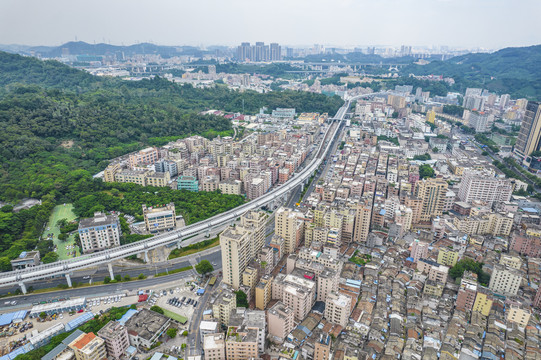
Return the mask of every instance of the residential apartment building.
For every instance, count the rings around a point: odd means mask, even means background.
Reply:
[[[325,304],[325,311],[324,315],[327,320],[332,323],[341,325],[344,329],[347,325],[351,311],[351,297],[345,295],[340,293],[335,292],[331,292],[327,297]]]
[[[423,242],[417,239],[416,239],[412,242],[411,247],[410,256],[412,257],[414,262],[418,262],[421,258],[425,259],[428,255],[428,250],[429,244],[425,242]]]
[[[295,323],[294,322],[294,313],[293,309],[287,306],[280,301],[278,301],[267,311],[267,315],[268,333],[273,337],[279,339],[280,342],[284,340],[291,331],[293,331]]]
[[[511,268],[498,264],[494,266],[493,272],[490,279],[489,288],[496,293],[507,295],[515,295],[517,294],[522,281],[522,273],[518,270]]]
[[[294,309],[295,319],[300,320],[304,319],[311,309],[315,300],[315,295],[316,285],[314,281],[306,278],[295,271],[292,273],[287,275],[283,274],[278,274],[272,283],[272,298],[279,300],[287,306]]]
[[[526,307],[515,304],[511,304],[507,310],[507,321],[516,324],[522,328],[524,328],[527,326],[531,316],[531,311]]]
[[[459,258],[459,254],[458,251],[455,251],[445,247],[439,249],[438,254],[437,262],[440,264],[450,266],[448,267],[453,267],[457,263]]]
[[[255,305],[257,309],[261,310],[265,310],[272,297],[272,277],[269,275],[264,275],[256,286],[255,293]]]
[[[107,358],[107,354],[104,340],[96,336],[93,332],[82,334],[67,346],[74,352],[76,360],[101,360]]]
[[[299,213],[287,208],[282,207],[276,211],[275,218],[275,234],[281,237],[285,240],[284,253],[286,255],[294,252],[300,243],[301,240],[304,236],[304,223],[299,217]]]
[[[422,200],[420,215],[420,221],[429,221],[434,217],[443,215],[443,208],[448,187],[448,185],[446,181],[440,178],[430,178],[417,181],[415,184],[415,196]]]
[[[327,334],[321,334],[319,339],[315,341],[314,350],[314,360],[329,360],[331,356],[331,337]]]
[[[79,235],[82,247],[82,252],[87,253],[102,250],[119,246],[120,242],[121,230],[118,215],[114,214],[108,215],[100,212],[96,212],[93,218],[85,218],[80,220],[78,230]]]
[[[258,343],[258,328],[251,328],[244,326],[239,327],[228,327],[225,340],[226,352],[226,356],[227,360],[238,360],[255,359],[259,358]]]
[[[513,187],[510,179],[500,177],[496,177],[491,173],[466,170],[461,180],[459,187],[458,196],[460,200],[471,204],[474,201],[479,201],[486,202],[490,207],[495,202],[505,202],[510,200],[513,191]]]
[[[204,336],[203,341],[203,345],[204,355],[205,360],[226,360],[225,341],[225,335],[222,333],[216,333],[214,334],[208,334]]]
[[[194,176],[179,176],[177,180],[177,189],[180,190],[186,190],[196,192],[200,191],[199,190],[199,184],[197,178]]]
[[[177,227],[175,207],[174,203],[170,203],[162,207],[147,207],[144,203],[142,206],[143,215],[145,224],[146,231],[149,233],[157,233],[163,231],[169,231],[173,230]]]
[[[157,148],[153,147],[149,147],[140,151],[136,153],[130,154],[129,159],[129,163],[132,168],[142,165],[152,165],[159,160],[159,153]]]
[[[126,327],[122,325],[116,321],[109,321],[103,328],[99,330],[98,335],[100,337],[105,341],[105,345],[107,352],[107,359],[113,359],[118,360],[125,355],[126,349],[130,346]]]
[[[249,211],[241,216],[240,225],[234,227],[230,226],[220,234],[220,244],[222,252],[223,279],[224,283],[231,285],[234,289],[238,289],[242,283],[242,275],[249,263],[256,258],[257,255],[261,250],[264,244],[265,234],[265,225],[267,216],[264,212],[256,211]]]
[[[238,180],[232,179],[228,180],[226,180],[219,183],[219,190],[224,194],[237,195],[241,195],[242,193],[242,182]]]
[[[213,313],[215,318],[223,325],[227,326],[229,323],[230,316],[236,307],[236,294],[231,291],[222,291],[216,299],[212,306]]]

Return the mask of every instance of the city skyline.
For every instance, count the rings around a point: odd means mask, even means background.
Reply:
[[[448,46],[462,48],[475,48],[496,49],[512,46],[523,46],[541,43],[539,35],[541,26],[534,18],[541,8],[541,4],[533,0],[523,0],[518,3],[506,0],[488,1],[444,0],[407,0],[357,1],[344,0],[337,2],[323,0],[308,3],[304,0],[288,3],[283,0],[253,3],[242,0],[236,0],[225,3],[210,0],[204,3],[162,1],[159,6],[149,8],[141,1],[106,3],[98,0],[90,7],[62,0],[43,3],[30,0],[24,2],[8,1],[0,4],[0,44],[43,45],[56,46],[76,39],[90,43],[130,44],[148,42],[164,45],[184,45],[203,46],[218,45],[235,46],[242,42],[275,42],[288,46],[308,46],[312,44],[341,47],[370,46],[399,46],[405,44],[415,46]]]

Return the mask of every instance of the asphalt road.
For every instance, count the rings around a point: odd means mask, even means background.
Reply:
[[[35,302],[45,301],[58,298],[109,295],[114,292],[130,291],[156,285],[162,283],[168,282],[177,279],[181,279],[193,275],[193,271],[187,271],[179,273],[141,280],[136,280],[120,283],[55,291],[50,293],[19,295],[8,299],[18,301],[17,307],[24,307],[30,305]],[[114,266],[114,272],[123,276],[128,275],[135,278],[142,273],[148,276],[163,272],[196,264],[201,259],[206,259],[215,264],[214,268],[217,270],[221,269],[221,253],[219,247],[214,247],[211,252],[204,255],[196,254],[180,258],[182,260],[175,263],[170,261],[159,264],[154,264],[148,265],[142,264],[141,267],[124,267],[122,264]],[[64,278],[56,278],[46,282],[42,281],[34,283],[30,283],[35,289],[48,288],[67,283]],[[98,269],[91,277],[91,279],[102,281],[104,277],[109,275],[106,265]],[[82,280],[82,277],[78,277],[72,276],[72,282],[80,281],[86,283],[91,280]],[[11,290],[13,292],[18,288],[2,288],[1,291],[6,294]],[[8,298],[0,300],[1,305]]]
[[[219,278],[211,290],[208,286],[206,291],[199,301],[200,303],[195,310],[192,317],[188,332],[188,336],[185,357],[196,355],[201,355],[202,347],[202,340],[200,335],[199,326],[202,320],[204,310],[207,308],[207,303],[212,294],[214,293],[215,289],[219,289],[221,280],[221,277],[217,277]]]

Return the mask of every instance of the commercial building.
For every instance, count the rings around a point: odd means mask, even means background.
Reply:
[[[327,320],[332,323],[341,325],[344,329],[347,325],[350,313],[351,313],[351,297],[345,295],[340,293],[332,292],[327,296],[325,303],[325,311],[324,315]]]
[[[205,360],[222,360],[226,359],[225,342],[225,335],[222,333],[217,333],[213,334],[208,334],[204,336],[203,341],[203,348],[204,352]]]
[[[73,351],[77,360],[101,360],[107,358],[107,354],[105,345],[105,341],[91,332],[92,333],[88,333],[82,334],[69,344],[69,348]]]
[[[539,102],[529,101],[526,107],[526,110],[514,148],[515,155],[523,162],[532,152],[541,150],[541,107]]]
[[[506,202],[510,200],[513,191],[513,187],[510,179],[499,177],[494,177],[491,173],[485,172],[471,171],[467,170],[464,174],[459,186],[458,196],[460,200],[471,204],[474,201],[479,201],[486,202],[490,207],[495,202]]]
[[[148,233],[157,233],[163,231],[170,231],[175,229],[177,225],[175,207],[174,203],[170,203],[162,207],[147,207],[144,203],[142,206],[143,215],[146,229]]]
[[[122,325],[116,321],[111,321],[98,331],[98,336],[102,338],[105,342],[105,346],[107,351],[107,359],[113,359],[118,360],[124,355],[126,350],[130,345],[128,337],[128,333],[126,327]]]
[[[293,331],[295,323],[294,322],[294,313],[293,309],[287,306],[280,301],[277,301],[267,312],[267,317],[268,329],[269,335],[275,338],[279,339],[280,342],[284,340],[291,331]]]
[[[141,347],[149,349],[155,344],[160,336],[170,327],[171,319],[165,316],[150,310],[143,308],[127,320],[125,324],[128,334],[130,345],[137,347],[141,346]]]
[[[489,288],[496,293],[507,295],[515,295],[517,294],[522,281],[522,275],[520,271],[512,268],[506,267],[497,263],[494,267],[490,280]]]
[[[97,251],[112,248],[120,245],[121,230],[118,215],[114,214],[108,215],[100,212],[96,212],[93,218],[85,218],[80,220],[78,231],[82,247],[82,252],[85,253]]]

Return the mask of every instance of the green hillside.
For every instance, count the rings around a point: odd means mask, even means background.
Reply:
[[[531,99],[541,99],[541,52],[541,45],[526,47],[506,48],[490,54],[469,54],[455,57],[445,61],[434,61],[424,66],[412,64],[402,69],[401,74],[406,75],[412,73],[416,75],[423,75],[436,74],[454,78],[457,83],[457,87],[460,91],[467,87],[477,86],[482,87],[498,93],[508,93],[515,97],[525,97]]]

